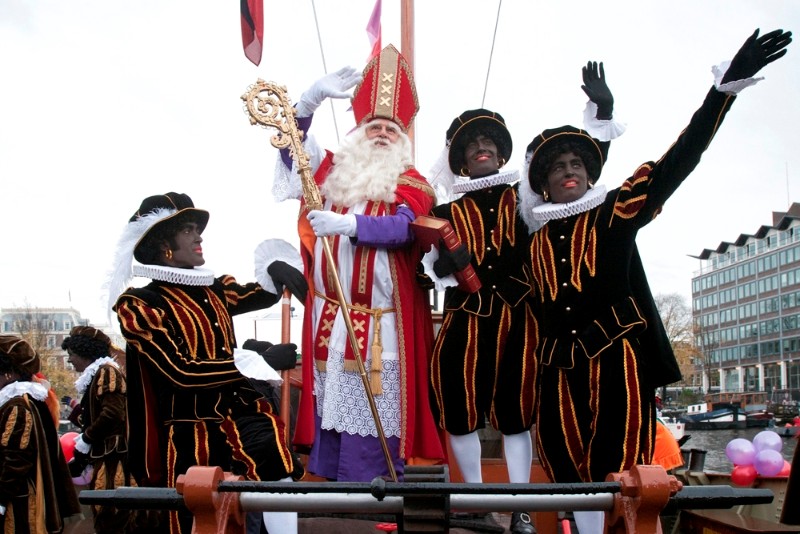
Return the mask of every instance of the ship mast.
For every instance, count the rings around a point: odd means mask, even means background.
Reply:
[[[412,75],[416,80],[415,69],[414,44],[414,0],[401,0],[401,52],[408,64]],[[415,158],[415,153],[414,122],[412,122],[407,132],[411,142],[412,150],[412,154]]]

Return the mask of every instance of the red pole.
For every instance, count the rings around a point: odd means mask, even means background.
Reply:
[[[290,370],[284,370],[280,372],[283,380],[281,387],[280,416],[289,429],[286,434],[288,442],[287,445],[291,445],[291,428],[289,428],[291,420],[291,395]],[[282,297],[281,322],[281,343],[290,343],[291,317],[291,294],[288,289],[284,289]]]

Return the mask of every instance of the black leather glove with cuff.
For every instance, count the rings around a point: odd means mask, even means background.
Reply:
[[[90,457],[86,454],[82,453],[75,448],[73,451],[73,457],[67,464],[71,477],[76,478],[80,477],[90,462]]]
[[[308,289],[308,284],[302,272],[285,262],[279,260],[271,263],[267,268],[267,272],[275,285],[279,295],[283,293],[284,286],[297,298],[304,303]]]
[[[438,278],[442,278],[465,268],[471,262],[471,255],[468,251],[466,246],[462,243],[455,251],[451,251],[446,248],[443,242],[440,242],[439,253],[439,257],[434,263],[434,272]]]
[[[612,93],[606,83],[605,78],[603,63],[589,61],[582,71],[584,84],[581,87],[590,100],[596,104],[598,108],[596,118],[600,120],[610,120],[613,116],[613,107],[614,101]]]
[[[292,369],[296,367],[297,361],[297,347],[295,343],[277,344],[273,344],[267,341],[258,341],[254,339],[247,339],[241,347],[247,350],[252,350],[260,354],[269,365],[274,369],[278,371]]]
[[[758,37],[760,29],[756,29],[754,33],[747,39],[736,54],[722,79],[720,84],[754,77],[764,66],[787,54],[786,46],[792,42],[792,33],[778,29]]]

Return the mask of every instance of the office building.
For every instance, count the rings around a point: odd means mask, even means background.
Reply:
[[[745,392],[764,392],[769,400],[776,394],[789,399],[793,391],[800,392],[800,204],[794,202],[787,212],[773,212],[772,225],[761,226],[752,234],[742,234],[733,242],[721,242],[715,250],[705,249],[698,257],[702,266],[692,279],[692,304],[696,346],[703,355],[695,363],[698,370],[694,383],[706,393]]]

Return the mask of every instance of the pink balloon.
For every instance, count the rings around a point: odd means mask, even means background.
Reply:
[[[758,474],[765,476],[775,476],[780,472],[784,464],[784,459],[780,452],[770,449],[766,449],[758,452],[755,457],[753,464]]]
[[[79,477],[72,477],[72,480],[75,485],[85,486],[90,484],[93,474],[93,465],[88,465],[83,471]]]
[[[734,468],[731,473],[731,480],[735,485],[742,486],[751,486],[757,475],[756,469],[751,465],[739,465]]]
[[[789,461],[784,459],[784,462],[783,467],[779,473],[778,472],[777,476],[782,477],[788,477],[790,474],[792,465]]]
[[[731,462],[737,466],[746,466],[752,464],[756,453],[753,443],[746,439],[742,438],[735,438],[728,443],[725,450],[726,455]]]
[[[61,435],[59,439],[63,452],[66,461],[69,462],[73,457],[75,445],[74,439],[78,436],[78,432],[67,432]]]
[[[779,452],[782,450],[783,444],[782,438],[776,433],[773,431],[768,430],[759,432],[753,439],[753,442],[756,452],[767,450],[773,450]]]

